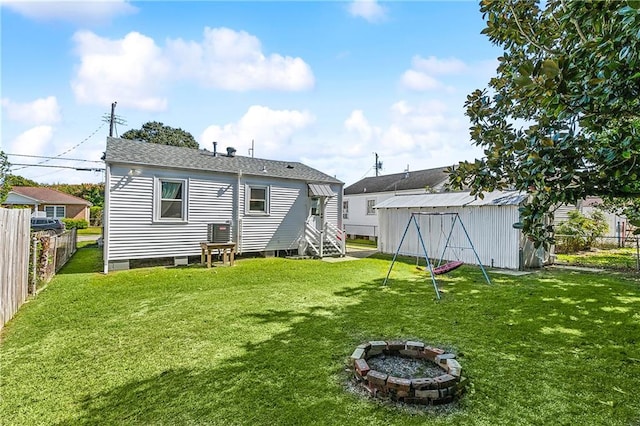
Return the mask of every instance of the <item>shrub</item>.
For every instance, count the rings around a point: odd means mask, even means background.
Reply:
[[[608,228],[604,214],[599,211],[594,211],[589,218],[576,210],[568,212],[569,219],[565,222],[561,222],[556,229],[557,238],[556,249],[557,253],[570,253],[589,249],[595,243],[596,239],[604,235]]]
[[[61,220],[64,222],[66,229],[74,229],[72,228],[81,229],[86,229],[89,225],[87,220],[83,219],[73,219],[65,218]]]
[[[91,207],[90,208],[90,222],[92,226],[100,227],[102,226],[103,218],[103,207],[101,206],[93,206]]]

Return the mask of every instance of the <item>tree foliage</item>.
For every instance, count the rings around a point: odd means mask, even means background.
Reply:
[[[152,143],[191,148],[198,148],[199,144],[190,133],[180,128],[173,128],[162,123],[153,121],[143,124],[141,129],[127,131],[121,137],[127,139],[139,140]]]
[[[584,215],[577,210],[568,211],[568,220],[560,223],[557,229],[558,239],[556,247],[556,252],[568,253],[590,249],[599,237],[602,237],[608,230],[608,226],[604,214],[600,211],[596,210],[589,216]]]
[[[49,185],[49,187],[57,190],[86,200],[90,202],[95,206],[104,206],[104,195],[105,187],[103,183],[93,184],[95,183],[83,183],[81,184],[59,184]]]
[[[16,186],[37,187],[42,186],[37,182],[27,178],[17,175],[10,174],[6,176],[6,181],[11,187]]]
[[[640,51],[640,6],[637,1],[587,2],[572,0],[548,0],[543,8],[536,0],[502,1],[483,0],[480,7],[487,25],[483,31],[493,43],[504,49],[495,76],[484,90],[477,90],[468,95],[465,107],[471,123],[470,132],[473,143],[484,149],[484,157],[474,162],[463,162],[450,173],[450,182],[455,188],[470,187],[472,194],[482,195],[483,191],[512,188],[530,193],[529,201],[521,210],[523,229],[538,245],[553,243],[553,228],[550,224],[555,206],[564,203],[573,204],[589,195],[598,195],[604,198],[640,196]]]
[[[11,186],[7,180],[8,175],[9,177],[10,164],[8,160],[7,155],[2,151],[0,151],[0,202],[3,202],[6,198]]]

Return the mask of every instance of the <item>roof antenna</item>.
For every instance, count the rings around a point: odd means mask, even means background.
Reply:
[[[218,142],[217,141],[213,141],[213,156],[215,157],[217,154],[217,146]]]
[[[409,164],[407,164],[407,166],[405,170],[404,169],[405,174],[404,179],[408,179],[409,175]]]
[[[248,153],[252,156],[250,157],[254,158],[254,141],[252,138],[251,148],[249,148]]]

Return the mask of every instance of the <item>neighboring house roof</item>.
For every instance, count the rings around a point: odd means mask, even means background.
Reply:
[[[437,168],[429,169],[365,178],[345,188],[345,195],[368,193],[387,192],[416,189],[436,189],[444,184],[448,180],[448,176],[445,172],[448,167],[441,167]]]
[[[13,186],[10,191],[9,194],[13,193],[20,196],[28,198],[39,204],[75,205],[81,205],[92,206],[92,203],[81,198],[70,195],[54,189],[43,187],[33,187]]]
[[[494,206],[519,205],[527,199],[527,195],[517,191],[494,191],[489,193],[485,193],[483,199],[477,198],[471,195],[467,192],[455,192],[412,195],[398,195],[388,199],[376,205],[375,208],[379,209],[386,208],[412,208],[435,207],[454,207],[477,206]]]
[[[343,183],[338,179],[298,162],[279,161],[234,155],[229,156],[218,153],[215,157],[211,151],[197,149],[164,145],[118,138],[108,137],[105,155],[105,162],[112,163],[206,171],[236,174],[240,172],[245,175],[264,176],[300,180],[307,182]]]

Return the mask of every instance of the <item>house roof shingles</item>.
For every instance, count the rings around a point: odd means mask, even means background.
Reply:
[[[448,167],[438,167],[440,168],[427,169],[373,177],[367,177],[345,188],[344,193],[347,195],[395,191],[430,188],[434,189],[443,184],[447,181],[448,175],[444,172]]]
[[[300,180],[307,182],[343,183],[338,179],[298,162],[281,161],[241,156],[236,155],[231,157],[218,153],[215,157],[211,151],[197,149],[171,146],[117,138],[108,137],[105,158],[105,163],[111,163],[205,171],[236,174],[241,171],[244,175],[264,176]]]
[[[91,206],[93,204],[88,201],[81,198],[70,195],[57,190],[45,187],[31,187],[15,186],[11,188],[11,192],[33,199],[42,203],[50,204],[83,205]]]

